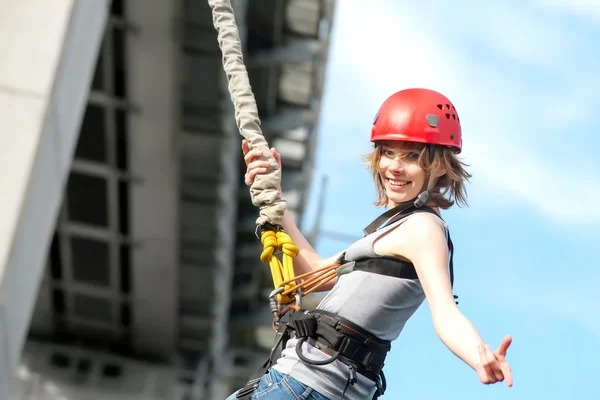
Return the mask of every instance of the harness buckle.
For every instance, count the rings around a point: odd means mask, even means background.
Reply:
[[[355,370],[353,366],[351,365],[348,366],[349,372],[349,383],[350,385],[354,385],[357,381],[357,375]]]
[[[258,386],[262,376],[251,380],[241,389],[240,389],[236,395],[236,398],[242,398],[251,394],[255,391]]]
[[[373,371],[382,370],[384,366],[385,356],[378,354],[374,352],[370,351],[366,356],[364,360],[363,361],[364,366],[365,364],[366,369]]]
[[[288,325],[291,325],[292,329],[295,331],[296,337],[301,338],[315,337],[318,329],[318,323],[316,317],[311,315],[307,315],[301,314],[301,316],[296,318],[292,317],[292,320],[288,322]]]

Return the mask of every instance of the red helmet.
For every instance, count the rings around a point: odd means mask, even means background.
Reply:
[[[407,89],[395,93],[386,99],[376,115],[371,132],[371,141],[390,141],[397,140],[433,144],[451,147],[456,154],[460,153],[462,149],[462,139],[460,121],[456,109],[447,97],[435,91],[427,89]]]

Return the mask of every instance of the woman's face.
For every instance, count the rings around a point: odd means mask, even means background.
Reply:
[[[388,198],[388,208],[391,208],[403,202],[415,199],[422,189],[426,178],[426,171],[421,168],[418,164],[419,155],[424,146],[423,144],[397,141],[391,141],[382,143],[381,155],[378,166],[381,179]]]

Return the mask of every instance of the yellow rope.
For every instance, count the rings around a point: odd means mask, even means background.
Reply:
[[[281,287],[283,282],[288,281],[292,281],[283,286],[285,292],[293,287],[294,272],[293,261],[294,257],[298,256],[299,251],[288,234],[282,231],[274,231],[264,231],[261,235],[261,241],[263,245],[263,250],[260,257],[262,262],[269,265],[271,272],[275,289]],[[278,300],[281,304],[288,304],[294,302],[295,298],[292,291],[288,294],[283,296],[279,293]],[[283,263],[277,258],[277,250],[281,250]]]

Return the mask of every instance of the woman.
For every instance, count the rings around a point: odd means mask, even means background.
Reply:
[[[488,384],[505,381],[512,387],[512,373],[504,357],[512,339],[507,335],[494,353],[483,341],[476,330],[457,308],[452,291],[452,271],[447,264],[452,248],[447,224],[441,219],[440,209],[448,209],[455,203],[466,204],[465,182],[470,177],[457,157],[462,148],[461,126],[456,110],[448,98],[437,92],[425,89],[408,89],[393,94],[381,106],[372,127],[371,138],[375,148],[365,158],[375,183],[377,194],[376,205],[387,207],[389,211],[365,229],[367,235],[350,246],[342,256],[343,264],[368,259],[383,264],[391,259],[397,262],[398,268],[415,271],[416,275],[389,276],[364,270],[357,270],[341,275],[322,290],[330,290],[317,309],[339,317],[384,346],[397,338],[410,317],[427,297],[437,335],[453,353],[475,370],[481,383]],[[333,352],[328,352],[316,342],[295,337],[289,340],[279,359],[261,379],[251,398],[259,399],[368,399],[381,394],[378,377],[369,376],[369,371],[378,368],[363,368],[343,357],[324,363]],[[338,261],[340,254],[326,260],[321,260],[286,212],[282,225],[301,252],[295,259],[295,274],[299,275]],[[261,152],[250,150],[244,141],[242,146],[247,169],[245,184],[251,185],[256,175],[266,171],[269,162],[255,160]],[[272,153],[281,166],[281,156],[272,148]],[[314,365],[309,360],[321,361],[323,365]]]

